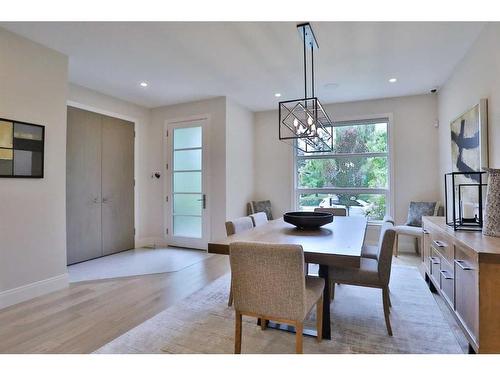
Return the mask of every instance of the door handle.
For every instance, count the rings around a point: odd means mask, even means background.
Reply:
[[[196,200],[199,201],[203,202],[202,203],[202,209],[206,209],[206,194],[203,194],[201,199]]]
[[[106,203],[110,201],[110,199],[108,198],[103,198],[102,201],[102,203]]]
[[[98,197],[94,198],[92,201],[94,202],[92,203],[98,204],[102,202],[100,202]]]

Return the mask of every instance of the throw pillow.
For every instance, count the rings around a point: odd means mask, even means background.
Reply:
[[[435,216],[438,206],[438,202],[410,202],[410,203],[406,225],[411,226],[418,227],[422,227],[422,216]]]

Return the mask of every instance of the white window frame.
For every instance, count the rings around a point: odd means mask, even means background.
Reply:
[[[345,155],[382,156],[387,156],[388,160],[388,186],[386,189],[368,188],[319,188],[307,189],[298,187],[297,160],[303,158],[297,155],[297,150],[293,149],[293,172],[292,170],[293,182],[292,205],[296,211],[299,209],[299,198],[301,194],[330,194],[343,193],[366,194],[386,194],[386,214],[394,217],[394,183],[393,130],[393,113],[385,113],[383,114],[377,114],[339,118],[334,119],[338,123],[362,121],[372,121],[376,119],[387,119],[387,152],[379,153],[368,153],[336,154],[340,156]],[[332,155],[317,155],[313,158],[322,159],[329,159]],[[379,225],[381,221],[376,220],[369,220],[369,224]]]

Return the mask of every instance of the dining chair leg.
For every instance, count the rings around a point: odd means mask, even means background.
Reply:
[[[233,302],[233,295],[232,284],[232,280],[230,286],[230,291],[228,301],[228,305],[229,307],[232,306]]]
[[[336,283],[332,281],[330,287],[330,298],[332,302],[334,299],[335,289],[335,285]]]
[[[320,342],[322,341],[322,335],[323,315],[323,296],[321,296],[317,303],[316,308],[316,323],[317,337],[317,341]]]
[[[234,353],[237,354],[241,354],[241,350],[242,332],[242,315],[237,311],[235,311],[235,342]]]
[[[396,231],[395,238],[393,251],[393,255],[396,257],[398,257],[398,247],[399,237],[397,232]]]
[[[389,297],[388,288],[384,287],[382,290],[383,305],[384,311],[384,315],[387,329],[389,336],[392,336],[392,330],[390,322],[389,313],[390,312],[389,307]]]
[[[268,320],[264,319],[261,319],[260,322],[261,330],[266,330],[267,328]]]
[[[390,296],[390,291],[389,287],[387,292],[388,304],[391,309],[392,308],[392,304]],[[389,311],[390,313],[390,310]]]
[[[303,322],[296,322],[295,326],[296,336],[296,354],[302,354],[303,352]]]

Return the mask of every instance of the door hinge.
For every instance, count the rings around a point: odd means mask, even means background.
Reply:
[[[166,196],[166,201],[168,204],[169,199],[168,201],[168,196]]]
[[[169,166],[168,162],[167,164],[166,162],[166,170],[168,170]]]
[[[169,230],[168,232],[168,228],[166,228],[166,233],[168,236]]]
[[[166,137],[170,136],[169,135],[169,131],[167,129],[166,133]]]

